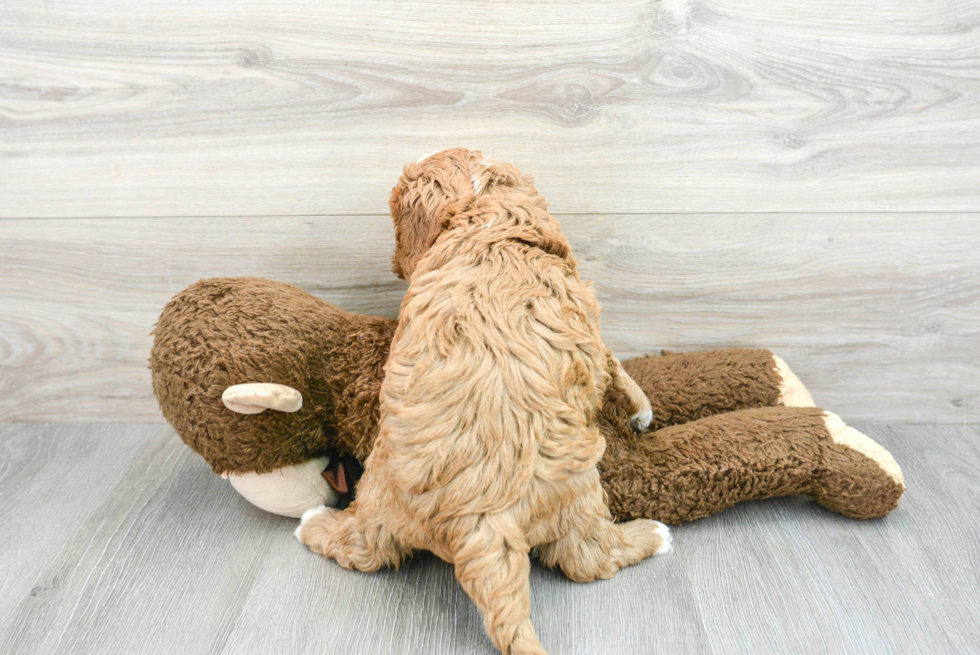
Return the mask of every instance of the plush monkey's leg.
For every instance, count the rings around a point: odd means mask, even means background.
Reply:
[[[670,551],[671,540],[669,527],[657,521],[639,519],[620,524],[613,523],[604,499],[597,472],[590,470],[580,474],[594,479],[588,492],[579,496],[562,514],[558,524],[568,526],[568,532],[558,540],[541,546],[539,550],[542,563],[550,567],[559,566],[569,578],[577,582],[588,582],[599,578],[608,579],[622,568],[635,564],[650,556]]]
[[[786,406],[813,407],[813,400],[810,394],[782,359],[763,349],[727,349],[701,352],[632,358],[623,362],[623,367],[650,399],[654,415],[650,429],[656,429],[714,415],[752,407]]]
[[[328,484],[322,473],[331,460],[327,457],[309,460],[300,464],[278,468],[266,473],[259,474],[253,472],[241,473],[228,472],[221,475],[229,480],[234,489],[252,504],[268,512],[293,518],[300,518],[306,510],[322,505],[333,506],[337,504],[339,496]]]
[[[816,408],[770,407],[736,411],[662,429],[641,438],[607,438],[607,448],[599,468],[612,512],[619,520],[642,517],[676,524],[713,514],[742,501],[788,495],[804,494],[813,497],[819,504],[849,517],[863,519],[884,516],[895,508],[905,488],[900,469],[889,453],[867,436],[843,424],[837,416]],[[614,435],[630,434],[624,415],[619,426],[610,426]]]
[[[538,638],[530,618],[530,571],[529,548],[518,526],[505,515],[488,515],[480,518],[473,531],[465,536],[460,547],[453,555],[457,579],[483,615],[485,630],[497,648],[507,655],[547,655]]]

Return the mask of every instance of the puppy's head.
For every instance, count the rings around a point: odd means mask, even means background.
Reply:
[[[454,225],[475,222],[488,227],[493,224],[497,225],[497,233],[486,238],[508,238],[526,242],[574,262],[567,242],[561,234],[559,223],[547,213],[547,204],[534,185],[533,179],[524,175],[512,165],[486,159],[481,152],[460,148],[453,148],[432,154],[404,167],[403,174],[393,189],[389,202],[395,230],[396,247],[392,260],[392,270],[402,279],[410,279],[419,261],[429,250],[441,234]]]
[[[429,249],[438,237],[448,226],[455,215],[466,210],[476,197],[472,179],[473,171],[483,159],[482,153],[461,148],[453,148],[432,154],[404,167],[403,174],[393,189],[389,203],[395,231],[396,246],[392,261],[392,271],[403,279],[409,279],[418,261]]]

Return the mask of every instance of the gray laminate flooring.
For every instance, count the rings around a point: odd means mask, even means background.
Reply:
[[[314,653],[395,654],[493,653],[475,608],[457,586],[450,566],[429,555],[418,556],[398,571],[365,574],[348,571],[306,550],[291,535],[297,522],[269,515],[246,504],[165,426],[104,424],[0,424],[0,653]],[[537,565],[532,570],[533,616],[539,635],[551,654],[646,653],[964,653],[980,651],[980,428],[973,426],[859,426],[892,451],[902,466],[909,489],[899,508],[886,519],[860,522],[839,517],[804,499],[790,498],[750,503],[675,529],[675,551],[624,571],[611,580],[581,586]]]

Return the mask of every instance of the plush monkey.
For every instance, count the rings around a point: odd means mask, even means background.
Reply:
[[[163,413],[183,440],[254,505],[281,515],[299,517],[307,508],[348,502],[358,473],[357,462],[367,458],[378,430],[380,387],[396,320],[349,313],[291,285],[255,278],[217,278],[200,281],[181,292],[165,307],[156,328],[150,361],[154,390]],[[630,424],[629,403],[610,386],[597,421],[607,444],[599,469],[612,513],[619,519],[649,518],[675,524],[710,515],[744,500],[804,494],[837,513],[860,519],[884,516],[896,507],[905,487],[899,466],[884,448],[831,413],[815,407],[808,391],[781,359],[762,349],[733,349],[635,358],[623,362],[624,368],[650,398],[654,415],[649,431],[637,433]]]

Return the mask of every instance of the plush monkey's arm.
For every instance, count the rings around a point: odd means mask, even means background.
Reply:
[[[814,407],[813,398],[782,359],[763,349],[725,349],[690,353],[640,357],[622,361],[623,367],[649,397],[653,408],[652,430],[693,420],[746,408],[779,406]]]

